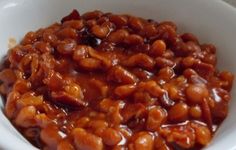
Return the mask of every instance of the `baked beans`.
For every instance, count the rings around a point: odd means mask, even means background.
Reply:
[[[176,25],[169,21],[159,22],[134,16],[105,13],[97,10],[80,15],[77,10],[73,10],[70,14],[62,19],[60,23],[56,23],[48,27],[35,31],[28,32],[17,46],[10,49],[2,65],[0,76],[0,92],[3,96],[5,104],[4,111],[6,115],[15,126],[32,144],[41,149],[48,150],[134,150],[160,150],[201,149],[209,143],[217,129],[227,115],[234,75],[228,71],[216,71],[216,47],[211,44],[201,44],[197,37],[191,33],[178,34]]]

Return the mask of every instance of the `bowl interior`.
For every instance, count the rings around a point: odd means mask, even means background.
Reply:
[[[107,12],[131,14],[157,20],[169,20],[173,21],[177,24],[179,32],[191,32],[198,36],[201,42],[208,43],[212,43],[217,46],[218,68],[225,70],[229,70],[235,74],[236,70],[235,56],[236,54],[235,48],[236,24],[236,10],[227,4],[219,0],[211,1],[200,0],[196,1],[182,0],[175,1],[157,0],[151,0],[147,1],[139,0],[133,1],[121,0],[117,1],[113,0],[99,0],[95,1],[91,0],[70,0],[70,3],[66,0],[33,0],[2,0],[0,3],[0,17],[1,23],[0,34],[0,57],[2,58],[7,52],[8,47],[7,47],[9,38],[14,37],[19,42],[22,37],[26,32],[50,25],[55,22],[59,22],[61,18],[69,13],[72,9],[76,8],[82,13],[91,10],[97,9]],[[235,86],[232,90],[232,99],[230,105],[228,116],[217,132],[212,142],[206,149],[209,150],[236,149],[236,145],[235,141],[236,135],[236,121],[234,117],[236,113],[236,101],[233,100],[236,96]],[[3,113],[3,104],[0,100],[0,129],[1,133],[0,140],[0,148],[13,150],[20,148],[27,150],[33,148],[14,128],[5,117]],[[10,143],[14,140],[14,144]]]

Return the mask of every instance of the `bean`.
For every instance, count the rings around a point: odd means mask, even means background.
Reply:
[[[191,117],[198,119],[201,118],[202,114],[202,111],[200,107],[198,106],[192,106],[194,107],[190,107],[189,112]]]
[[[90,121],[90,118],[88,117],[83,117],[79,119],[76,121],[76,127],[79,128],[83,128],[87,126]]]
[[[213,76],[213,75],[215,71],[215,69],[213,65],[202,62],[198,62],[194,64],[193,69],[201,76],[206,78],[212,76]]]
[[[160,131],[160,133],[166,140],[166,142],[170,143],[174,143],[176,144],[175,147],[179,147],[187,149],[189,149],[195,146],[195,142],[196,138],[195,131],[192,127],[190,123],[188,121],[188,123],[177,125],[163,127]]]
[[[195,130],[196,134],[196,142],[202,145],[207,145],[210,141],[212,137],[210,130],[206,127],[206,126],[195,123],[192,124],[192,125]]]
[[[9,69],[5,69],[1,71],[0,74],[0,80],[6,84],[9,84],[7,85],[12,84],[16,81],[17,78],[13,70]]]
[[[51,123],[52,125],[52,121],[46,114],[42,113],[41,114],[37,114],[35,117],[35,119],[37,126],[42,127],[40,128],[44,128],[50,125]]]
[[[44,79],[44,83],[49,87],[49,89],[54,91],[57,90],[61,89],[64,84],[64,81],[62,75],[59,73],[54,71],[50,71],[48,74],[48,77]]]
[[[100,93],[102,97],[106,97],[108,95],[108,91],[109,89],[108,85],[107,85],[103,82],[99,80],[93,79],[91,79],[90,82],[93,86],[97,88]]]
[[[27,107],[23,107],[17,115],[15,121],[16,125],[27,128],[28,127],[30,127],[35,126],[36,122],[35,123],[36,108],[33,106],[25,106]]]
[[[191,41],[187,41],[189,42],[186,42],[186,50],[189,52],[200,52],[201,50],[200,46],[195,43]]]
[[[73,146],[70,142],[71,141],[66,140],[62,140],[57,146],[57,150],[75,150]]]
[[[207,89],[204,85],[200,85],[192,84],[193,85],[189,85],[186,90],[186,95],[189,101],[190,102],[194,104],[198,104],[202,102],[203,98],[207,97],[209,94]]]
[[[215,54],[207,54],[207,56],[206,54],[202,60],[204,63],[207,63],[212,65],[215,66],[217,62],[217,59]]]
[[[125,63],[124,61],[124,65],[131,67],[135,67],[136,66],[149,70],[153,69],[154,65],[155,65],[155,61],[150,57],[148,55],[141,53],[137,53],[139,54],[136,54],[128,58],[128,59]]]
[[[9,50],[9,58],[8,59],[10,63],[12,63],[13,66],[17,66],[18,64],[24,56],[26,53],[26,52],[22,50],[22,47],[17,46]]]
[[[233,74],[227,71],[223,71],[221,72],[220,72],[219,76],[222,80],[227,82],[226,86],[223,86],[223,88],[229,91],[230,90],[231,90],[233,84],[234,76]]]
[[[141,20],[139,18],[135,17],[129,17],[128,22],[129,25],[132,29],[137,30],[142,30],[144,25],[143,24]]]
[[[202,44],[201,47],[202,51],[205,51],[209,53],[215,54],[216,52],[216,47],[214,45],[210,44]]]
[[[15,114],[16,110],[16,102],[20,97],[20,93],[16,91],[13,91],[8,94],[5,108],[5,111],[8,118],[13,118]]]
[[[162,56],[166,49],[166,45],[164,41],[162,40],[157,40],[152,44],[150,53],[154,55],[155,56]]]
[[[132,68],[132,73],[137,76],[140,80],[145,80],[150,79],[153,75],[154,74],[146,70],[139,68],[134,68],[133,70]]]
[[[210,141],[211,139],[211,135],[210,131],[207,127],[203,127],[201,128],[197,128],[196,131],[197,142],[201,144],[202,145],[207,145]]]
[[[102,140],[101,138],[94,135],[85,131],[84,129],[79,128],[75,128],[72,133],[74,138],[74,142],[77,149],[90,150],[101,150],[103,149],[103,145]]]
[[[20,108],[27,106],[35,106],[35,107],[39,106],[43,104],[43,97],[41,96],[36,96],[38,97],[34,96],[29,96],[25,98],[19,98],[21,99],[17,100],[17,107]]]
[[[132,98],[133,96],[133,101],[136,103],[141,103],[145,105],[146,106],[150,106],[154,105],[155,101],[155,97],[156,99],[155,95],[154,98],[149,92],[145,91],[137,91],[133,94]]]
[[[111,146],[116,145],[122,140],[122,138],[120,134],[117,130],[110,128],[108,128],[104,130],[102,136],[103,142],[107,145]]]
[[[89,57],[88,56],[88,54],[90,47],[83,45],[77,45],[74,50],[73,57],[74,60],[78,62],[82,59],[85,58]]]
[[[165,23],[160,23],[157,27],[158,38],[165,40],[165,41],[170,43],[175,44],[175,40],[177,36],[176,30],[172,25]]]
[[[56,43],[57,40],[57,36],[53,33],[54,32],[50,30],[48,31],[46,30],[43,34],[43,40],[44,42],[48,42],[48,43],[52,44]]]
[[[121,114],[120,110],[124,105],[125,104],[121,102],[120,101],[118,106],[117,104],[117,106],[110,109],[109,108],[109,112],[108,115],[110,124],[112,124],[112,126],[118,126],[123,120],[123,116]]]
[[[127,25],[128,21],[126,17],[125,16],[117,15],[110,15],[109,18],[109,20],[115,24],[118,28],[122,28],[120,27]]]
[[[68,39],[66,38],[72,39],[76,39],[77,37],[77,31],[76,30],[72,28],[67,27],[65,28],[64,28],[57,32],[58,37],[60,37],[62,39]]]
[[[24,37],[21,43],[23,45],[31,44],[35,42],[37,40],[36,33],[31,31],[32,32],[28,32]]]
[[[170,59],[174,57],[174,52],[169,49],[166,49],[164,53],[162,55],[163,58]]]
[[[167,146],[164,139],[163,138],[162,139],[159,135],[155,137],[154,144],[154,148],[158,149],[159,150],[169,150],[164,148],[166,147],[167,147]]]
[[[97,52],[97,51],[92,48],[88,48],[89,55],[92,57],[97,59],[101,61],[104,68],[105,69],[107,69],[111,67],[112,65],[112,63],[110,59]]]
[[[146,113],[146,110],[144,105],[140,103],[135,103],[133,104],[128,104],[123,108],[121,114],[122,112],[122,115],[124,123],[128,121],[133,118],[138,118],[142,116]]]
[[[109,118],[108,120],[112,125],[116,125],[120,124],[123,119],[123,118],[120,113],[120,109],[124,106],[124,103],[121,101],[114,101],[110,99],[103,99],[99,104],[99,106],[100,110],[106,113],[107,113],[107,117]]]
[[[95,130],[100,129],[104,130],[108,127],[108,123],[106,121],[102,120],[90,120],[87,125],[87,127],[95,131]]]
[[[57,127],[53,125],[52,126],[48,126],[42,129],[40,133],[40,139],[48,146],[52,149],[56,149],[58,144],[59,144],[62,138]]]
[[[169,97],[173,100],[178,100],[179,96],[179,90],[177,86],[169,84],[171,85],[167,86],[167,89]]]
[[[109,81],[113,81],[118,83],[127,84],[132,84],[136,82],[137,80],[137,78],[132,74],[123,68],[124,67],[119,66],[115,66],[111,68],[108,74],[107,80],[108,79]]]
[[[140,132],[138,133],[136,134],[138,135],[133,136],[137,138],[135,138],[133,143],[129,144],[129,149],[136,150],[152,150],[153,148],[154,140],[153,138],[149,133],[145,132]]]
[[[169,67],[165,67],[165,68],[160,69],[157,75],[157,78],[160,79],[161,79],[165,81],[169,81],[173,78],[175,77],[175,73],[173,69]]]
[[[50,52],[48,53],[52,52],[52,48],[48,43],[42,42],[38,42],[34,43],[35,48],[41,52],[43,53],[48,52]]]
[[[94,25],[91,30],[94,35],[100,38],[104,38],[108,35],[109,31],[109,28],[105,26]]]
[[[162,96],[163,92],[164,93],[160,86],[154,81],[153,80],[149,80],[151,81],[141,82],[139,83],[138,87],[140,91],[146,91],[151,94],[151,95],[155,97],[158,97]]]
[[[119,86],[115,88],[114,92],[117,96],[121,98],[125,98],[129,96],[135,91],[136,87],[135,85],[131,84],[129,85],[125,85]]]
[[[76,98],[81,99],[85,98],[84,97],[81,87],[77,84],[75,83],[71,83],[65,86],[64,87],[65,92],[72,96],[74,96]]]
[[[86,26],[89,28],[91,28],[98,23],[97,22],[95,19],[91,19],[86,22]]]
[[[37,53],[37,51],[34,47],[33,45],[29,44],[22,46],[22,50],[30,53],[35,52]],[[36,42],[35,41],[35,43],[36,43]],[[33,42],[33,44],[34,44],[34,43]]]
[[[124,40],[129,34],[130,33],[126,30],[124,29],[120,29],[118,30],[114,31],[116,32],[111,32],[108,37],[108,41],[116,44],[122,43]]]
[[[101,111],[106,112],[110,111],[109,110],[109,107],[116,107],[118,104],[118,102],[116,101],[111,100],[111,99],[106,98],[104,99],[100,102],[99,106],[101,110]]]
[[[58,43],[57,50],[59,53],[67,55],[69,54],[73,54],[73,52],[76,46],[76,42],[73,40],[68,39],[63,41],[62,41]]]
[[[192,76],[197,76],[197,72],[196,74],[195,70],[188,68],[189,69],[185,69],[183,73],[183,74],[187,79],[191,79]]]
[[[20,93],[24,93],[28,92],[31,88],[32,87],[31,83],[25,80],[20,79],[16,81],[13,87],[14,90],[19,92]]]
[[[196,61],[193,57],[189,56],[187,57],[185,57],[182,61],[183,66],[186,68],[192,67]]]
[[[115,29],[113,28],[115,28],[113,23],[109,21],[106,21],[102,23],[101,26],[103,27],[107,27],[109,29],[109,33]]]
[[[96,10],[94,11],[88,12],[82,15],[82,19],[83,18],[86,20],[95,19],[99,18],[104,14],[100,11]]]
[[[144,31],[144,36],[149,38],[154,36],[157,35],[157,29],[155,25],[156,24],[147,24],[149,25],[145,25],[142,31],[143,33]]]
[[[178,122],[186,120],[188,117],[188,111],[189,109],[187,104],[181,102],[179,103],[178,103],[171,107],[168,113],[168,119],[171,121]]]
[[[159,108],[151,108],[153,109],[149,110],[147,122],[147,129],[151,131],[157,131],[161,125],[161,124],[165,122],[167,116],[167,112],[163,109]]]
[[[124,39],[124,43],[131,46],[142,45],[144,42],[143,38],[140,36],[135,34],[131,34]]]
[[[160,22],[159,25],[159,26],[163,25],[161,26],[168,26],[172,28],[172,29],[176,31],[177,29],[177,27],[175,23],[171,21],[162,21],[164,22]]]
[[[199,44],[199,42],[196,36],[191,33],[185,33],[181,35],[182,40],[185,42],[191,41],[197,43],[195,44]]]
[[[168,59],[160,57],[158,57],[155,59],[155,63],[158,68],[171,67],[172,67],[176,64],[174,62]]]
[[[103,16],[97,19],[97,24],[101,25],[106,22],[109,22],[109,20],[107,16]]]
[[[125,146],[119,145],[115,146],[112,150],[125,150],[126,149]]]
[[[64,22],[62,26],[65,28],[68,28],[66,27],[71,28],[78,30],[80,30],[84,27],[84,23],[83,20],[72,20]]]
[[[88,71],[98,70],[102,68],[102,62],[100,60],[93,58],[84,58],[80,60],[79,63],[78,63],[81,68]]]

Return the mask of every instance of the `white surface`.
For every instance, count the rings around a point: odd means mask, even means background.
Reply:
[[[235,75],[236,71],[235,55],[236,57],[236,28],[236,9],[221,1],[195,0],[180,0],[176,1],[158,0],[149,0],[148,2],[143,0],[135,0],[135,2],[130,0],[49,0],[0,0],[0,43],[1,57],[7,53],[7,42],[9,37],[15,37],[18,41],[27,31],[37,29],[51,24],[56,21],[59,21],[61,17],[68,14],[73,8],[77,8],[81,12],[97,9],[99,9],[116,13],[128,13],[147,18],[150,18],[158,20],[172,20],[177,23],[178,26],[181,31],[192,32],[197,35],[202,42],[209,42],[214,43],[217,47],[218,60],[219,67],[232,71]],[[214,139],[207,149],[208,150],[236,150],[236,121],[235,117],[236,111],[236,93],[235,88],[232,91],[232,98],[229,115],[219,130],[216,134]],[[20,137],[1,112],[0,110],[0,149],[9,150],[30,150],[34,148]],[[1,110],[3,107],[0,101]]]

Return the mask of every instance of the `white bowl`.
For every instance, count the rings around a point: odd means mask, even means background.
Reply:
[[[71,10],[75,8],[82,12],[98,9],[107,12],[122,13],[126,13],[153,19],[158,20],[171,20],[177,23],[180,31],[191,32],[197,35],[202,42],[207,42],[214,43],[218,49],[217,53],[218,57],[218,66],[220,69],[229,70],[236,74],[236,62],[235,58],[236,54],[236,9],[225,3],[219,0],[178,0],[173,1],[169,0],[137,0],[133,1],[129,0],[59,0],[0,0],[0,55],[2,58],[7,52],[7,45],[9,37],[14,37],[19,41],[26,32],[32,30],[47,26],[57,21],[60,21],[60,18],[68,14]],[[210,145],[205,149],[210,150],[232,150],[236,149],[236,121],[235,117],[236,111],[236,93],[235,88],[233,88],[229,114],[227,118],[221,126]],[[3,105],[1,100],[0,105],[1,109],[0,114],[0,149],[9,150],[29,150],[36,149],[23,138],[10,123],[3,114]]]

